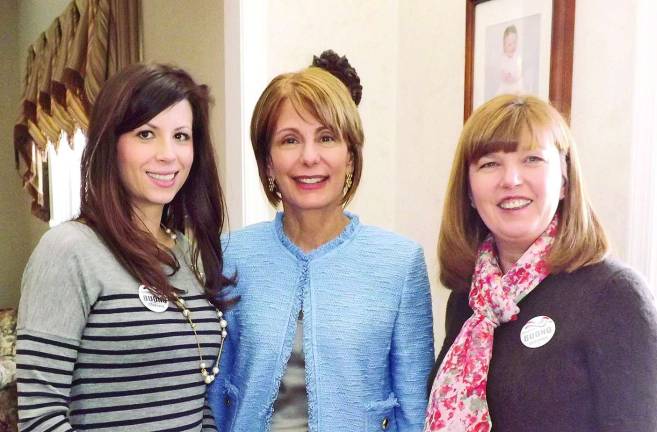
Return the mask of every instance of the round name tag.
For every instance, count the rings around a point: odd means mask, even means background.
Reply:
[[[550,318],[546,316],[538,316],[529,320],[522,328],[520,334],[520,338],[523,345],[529,348],[538,348],[548,343],[554,335],[556,330],[555,322]]]
[[[169,303],[167,299],[158,296],[154,294],[143,285],[139,285],[139,296],[141,301],[145,307],[154,312],[160,313],[166,311]]]

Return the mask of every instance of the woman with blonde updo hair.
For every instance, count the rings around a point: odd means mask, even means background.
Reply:
[[[356,103],[361,95],[356,73],[344,58],[327,52],[317,61],[350,84],[351,90],[336,76],[317,66],[275,77],[258,100],[251,122],[251,138],[264,190],[272,206],[283,205],[272,222],[260,223],[230,234],[224,256],[227,274],[236,273],[239,304],[226,315],[232,330],[222,360],[222,373],[209,394],[220,431],[352,431],[375,430],[421,431],[426,400],[424,386],[433,361],[433,343],[430,293],[423,251],[418,244],[388,231],[362,224],[357,215],[343,210],[355,193],[361,177],[364,136]]]

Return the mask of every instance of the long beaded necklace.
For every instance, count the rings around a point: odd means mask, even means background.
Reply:
[[[219,352],[210,373],[203,358],[200,341],[196,329],[198,325],[193,322],[191,312],[187,307],[184,299],[174,293],[175,303],[189,324],[194,334],[200,360],[199,367],[205,383],[210,384],[214,381],[219,372],[219,367],[225,340],[228,336],[227,327],[227,322],[224,318],[221,310],[216,310],[221,330],[221,334]],[[169,227],[161,226],[166,233],[175,243],[177,236]],[[194,265],[194,271],[200,276],[199,280],[204,280],[204,276]]]
[[[194,334],[199,355],[200,361],[199,367],[204,380],[206,384],[211,384],[215,379],[219,372],[219,367],[224,345],[224,342],[228,335],[227,328],[227,322],[223,317],[223,312],[217,309],[217,315],[221,329],[221,335],[219,351],[215,363],[210,372],[208,372],[206,363],[203,358],[199,339],[196,331],[197,325],[193,322],[190,311],[186,306],[185,301],[176,294],[174,294],[175,298],[175,303],[181,311],[183,315],[187,320],[191,327]]]

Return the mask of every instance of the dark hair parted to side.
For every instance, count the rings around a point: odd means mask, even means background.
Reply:
[[[533,148],[541,143],[555,145],[562,157],[564,180],[566,184],[566,192],[557,209],[560,218],[558,233],[548,258],[551,273],[570,272],[602,260],[608,252],[607,237],[584,192],[575,143],[569,128],[562,116],[550,104],[532,96],[501,95],[490,100],[477,109],[465,124],[456,149],[446,194],[438,245],[438,255],[441,283],[450,289],[461,290],[469,289],[478,246],[490,232],[470,203],[469,194],[469,165],[488,153],[499,151],[509,152],[517,150],[521,134],[526,131],[531,138],[529,145]]]
[[[206,86],[196,84],[186,71],[171,66],[155,64],[149,65],[138,64],[130,66],[111,77],[105,84],[97,98],[91,114],[87,145],[83,153],[81,167],[81,211],[79,220],[91,227],[102,239],[127,271],[155,293],[171,299],[177,289],[170,284],[162,265],[169,266],[174,274],[180,265],[170,251],[162,248],[147,230],[138,223],[138,217],[131,205],[129,194],[120,179],[117,158],[117,143],[120,136],[144,124],[172,105],[186,99],[191,105],[193,116],[192,128],[194,159],[187,180],[171,202],[165,206],[161,222],[166,226],[192,235],[192,263],[202,263],[205,275],[205,289],[208,299],[218,307],[224,307],[227,303],[221,289],[234,281],[223,276],[223,262],[220,237],[226,214],[224,199],[218,176],[209,127],[209,94]]]
[[[271,142],[283,102],[288,99],[297,112],[306,111],[337,136],[345,141],[353,161],[353,173],[352,184],[341,201],[345,206],[353,197],[360,181],[362,170],[362,149],[364,142],[364,136],[360,116],[348,89],[341,81],[330,73],[318,67],[310,67],[298,72],[282,74],[274,78],[263,92],[255,107],[251,121],[251,140],[258,167],[260,179],[269,202],[276,207],[282,198],[275,192],[269,191],[267,177],[267,165],[270,159]]]

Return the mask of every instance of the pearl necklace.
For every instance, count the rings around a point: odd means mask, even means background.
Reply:
[[[174,293],[175,303],[180,310],[182,314],[187,320],[194,334],[200,360],[200,372],[203,377],[205,383],[209,385],[215,380],[219,372],[219,368],[225,340],[228,336],[227,327],[227,321],[223,318],[223,314],[221,310],[216,310],[221,330],[221,335],[219,351],[213,367],[209,373],[206,364],[203,358],[200,341],[196,330],[197,326],[192,319],[191,312],[187,307],[184,299]],[[175,243],[177,235],[169,228],[162,225],[162,229]],[[195,268],[194,269],[203,281],[204,275]]]
[[[181,298],[175,293],[175,303],[181,311],[183,316],[186,318],[192,329],[196,342],[200,360],[200,372],[206,384],[211,384],[215,379],[219,372],[219,367],[224,345],[224,342],[228,335],[227,328],[227,322],[223,317],[223,312],[217,309],[217,315],[221,329],[221,335],[219,351],[215,363],[210,372],[208,372],[206,363],[204,362],[199,339],[196,330],[197,326],[192,319],[190,310],[186,307],[184,299]]]
[[[161,224],[161,226],[165,233],[175,242],[177,238],[177,236],[175,232],[174,232],[169,228]]]

